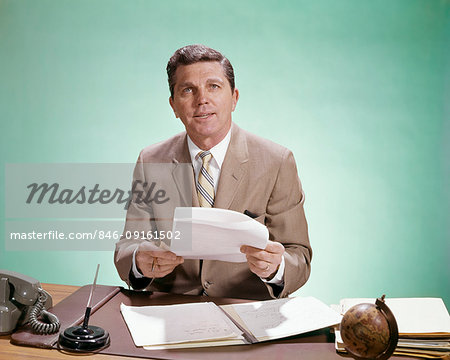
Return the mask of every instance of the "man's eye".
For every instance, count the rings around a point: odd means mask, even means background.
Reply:
[[[215,84],[211,84],[211,88],[214,89],[218,89],[219,87],[219,85]]]
[[[192,92],[192,88],[184,88],[183,91],[183,93],[188,93]]]

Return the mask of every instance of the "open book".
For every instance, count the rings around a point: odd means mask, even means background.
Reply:
[[[289,298],[219,306],[211,302],[172,305],[135,307],[121,304],[121,311],[136,346],[142,346],[146,349],[161,349],[248,344],[291,336],[304,333],[338,324],[341,320],[341,316],[335,311],[320,301],[312,297],[295,297]]]
[[[398,327],[399,336],[405,338],[440,338],[450,338],[450,317],[442,298],[386,298],[385,302],[395,316]],[[340,300],[340,312],[343,314],[354,305],[362,303],[375,303],[375,299],[359,298],[349,298]]]

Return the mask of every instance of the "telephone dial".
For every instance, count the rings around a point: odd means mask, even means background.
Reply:
[[[52,298],[46,291],[42,289],[40,283],[34,278],[11,271],[0,269],[0,335],[8,334],[12,332],[20,325],[28,323],[36,334],[49,334],[57,332],[60,326],[60,323],[57,317],[46,310],[52,306]]]

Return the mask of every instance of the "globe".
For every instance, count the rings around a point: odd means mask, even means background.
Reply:
[[[371,304],[367,303],[355,305],[346,312],[341,322],[340,329],[342,339],[345,345],[346,350],[354,357],[358,359],[374,359],[381,360],[388,359],[392,354],[397,344],[398,338],[398,331],[396,322],[392,313],[384,302],[384,294],[381,299],[377,299],[376,304]]]

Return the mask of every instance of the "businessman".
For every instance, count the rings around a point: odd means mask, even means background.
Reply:
[[[312,253],[303,206],[304,196],[292,153],[288,149],[245,131],[232,122],[232,115],[240,96],[235,86],[234,73],[229,60],[217,51],[202,45],[189,45],[177,50],[169,60],[167,70],[170,93],[169,103],[176,117],[182,121],[186,131],[160,143],[146,147],[141,151],[134,173],[134,180],[141,184],[150,182],[151,173],[144,168],[147,163],[166,163],[173,167],[174,182],[193,190],[187,205],[228,209],[248,214],[265,225],[269,231],[269,243],[263,250],[247,246],[240,248],[247,260],[244,264],[210,260],[186,260],[169,251],[155,251],[146,240],[125,237],[116,244],[115,264],[121,277],[131,288],[187,294],[254,299],[267,299],[287,296],[305,284],[309,276]],[[132,201],[128,209],[124,234],[143,229],[157,231],[171,226],[155,219],[167,219],[167,211],[160,206]],[[190,181],[177,180],[177,173],[182,164],[188,164]],[[143,186],[140,191],[145,194]]]

